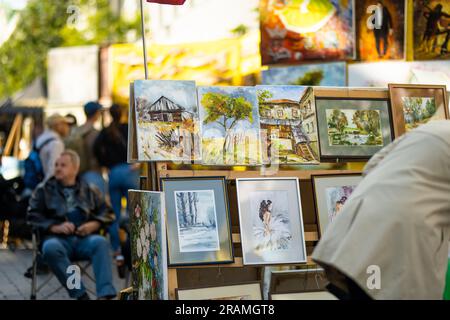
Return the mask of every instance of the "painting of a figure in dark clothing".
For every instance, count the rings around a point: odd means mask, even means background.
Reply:
[[[449,49],[450,43],[450,1],[446,0],[414,0],[414,59],[417,60],[444,59],[450,59]]]
[[[405,59],[405,1],[401,0],[361,0],[356,2],[356,11],[359,53],[359,58],[364,61],[392,60]]]

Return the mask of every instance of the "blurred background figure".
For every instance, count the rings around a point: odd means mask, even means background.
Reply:
[[[111,243],[118,266],[124,265],[124,258],[121,251],[121,245],[119,235],[119,224],[121,219],[122,205],[122,199],[128,197],[128,189],[137,189],[139,185],[139,165],[131,165],[127,163],[127,148],[128,124],[121,123],[122,111],[120,105],[114,104],[109,110],[112,120],[111,124],[100,132],[94,144],[94,153],[100,165],[109,169],[109,192],[112,206],[117,219],[110,227],[109,232],[111,239]]]

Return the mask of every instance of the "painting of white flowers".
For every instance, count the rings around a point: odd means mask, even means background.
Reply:
[[[297,178],[256,178],[254,179],[237,179],[237,189],[243,259],[245,265],[253,265],[306,263],[306,252],[300,196],[299,183]]]
[[[186,266],[206,264],[225,264],[234,262],[233,249],[231,238],[231,227],[228,203],[226,181],[224,177],[193,177],[189,178],[161,178],[161,187],[164,192],[167,216],[168,262],[170,267],[177,266]]]
[[[212,251],[216,251],[220,250],[217,226],[217,220],[213,190],[203,190],[199,191],[175,191],[177,220],[180,251],[185,252]]]
[[[167,258],[166,254],[167,250],[165,226],[164,203],[163,193],[157,192],[152,192],[129,190],[129,209],[131,237],[132,265],[132,276],[133,286],[137,291],[137,298],[140,300],[168,300],[168,291]]]

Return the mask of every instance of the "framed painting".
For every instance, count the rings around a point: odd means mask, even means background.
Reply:
[[[270,276],[269,292],[271,295],[275,294],[291,292],[299,292],[308,291],[325,290],[328,281],[322,268],[312,268],[308,266],[301,266],[296,269],[290,270],[272,270]]]
[[[449,47],[450,45],[450,3],[448,0],[413,0],[414,12],[414,22],[413,26],[414,46],[414,60],[448,59],[450,59]]]
[[[312,180],[314,193],[315,205],[319,228],[320,235],[323,235],[328,226],[336,217],[341,211],[346,202],[354,190],[362,179],[362,175],[358,174],[344,174],[340,175],[313,175]]]
[[[396,60],[401,60],[405,59],[405,42],[406,11],[405,0],[385,0],[381,1],[373,0],[358,0],[355,5],[358,46],[359,58],[363,61]]]
[[[244,265],[273,265],[306,263],[307,260],[300,195],[299,182],[297,178],[254,178],[250,179],[236,179],[242,250]]]
[[[272,294],[270,295],[269,300],[338,300],[335,296],[327,291],[319,290],[315,291],[299,292],[291,292]]]
[[[194,81],[147,80],[139,80],[134,82],[134,102],[136,122],[136,133],[138,157],[139,161],[177,161],[190,163],[201,159],[200,126],[196,95],[196,86]]]
[[[162,192],[154,192],[133,190],[129,190],[128,194],[131,235],[132,271],[132,279],[133,287],[139,300],[168,300],[168,283],[167,252],[166,231],[164,198]]]
[[[289,0],[283,1],[261,0],[260,5],[261,53],[263,65],[278,64],[293,64],[312,60],[331,61],[355,59],[355,40],[354,1],[324,0]]]
[[[416,85],[394,84],[389,84],[389,90],[392,106],[392,111],[394,127],[394,133],[396,138],[409,131],[431,120],[441,120],[449,118],[448,101],[448,97],[445,85]]]
[[[376,92],[369,94],[346,90],[341,90],[342,96],[338,95],[332,96],[337,90],[331,93],[332,95],[327,94],[316,97],[317,120],[319,128],[319,135],[320,157],[325,160],[348,159],[368,159],[377,152],[392,141],[391,118],[389,101],[385,92]]]
[[[296,66],[272,67],[267,70],[262,71],[262,85],[288,85],[311,86],[323,86],[346,87],[346,62],[336,62],[334,63],[323,63],[302,65]]]
[[[319,152],[316,113],[314,102],[314,92],[312,87],[294,86],[256,86],[259,104],[260,122],[260,127],[262,142],[263,163],[280,164],[319,164]]]
[[[167,214],[167,228],[169,265],[171,266],[233,263],[234,261],[231,237],[231,227],[225,177],[203,177],[201,178],[161,178],[161,187],[165,194],[165,199]]]
[[[213,287],[208,287],[184,289],[176,289],[176,300],[232,300],[236,301],[243,300],[263,300],[262,289],[261,282],[250,282],[248,283],[236,284],[223,286]]]
[[[251,87],[198,87],[198,97],[202,130],[203,164],[208,165],[261,165],[261,160],[259,122],[258,106],[255,88]]]

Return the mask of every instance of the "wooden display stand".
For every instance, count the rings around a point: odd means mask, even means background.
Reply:
[[[175,299],[175,289],[184,287],[207,286],[221,285],[239,282],[261,280],[261,270],[265,266],[244,266],[240,244],[241,243],[235,185],[235,179],[240,178],[273,177],[297,177],[300,182],[305,237],[308,259],[306,266],[314,266],[310,256],[319,238],[317,220],[315,212],[311,179],[311,175],[330,174],[343,174],[360,173],[363,164],[359,163],[345,164],[319,165],[315,170],[304,170],[301,166],[291,167],[280,167],[276,173],[267,172],[262,174],[259,167],[251,168],[236,167],[234,171],[230,168],[219,168],[212,170],[208,167],[190,168],[180,168],[170,163],[161,162],[156,164],[156,170],[158,185],[155,189],[160,190],[160,178],[169,177],[192,177],[225,176],[228,183],[228,196],[230,203],[230,210],[235,261],[231,264],[183,267],[169,267],[168,274],[169,299]],[[147,181],[152,181],[151,173],[147,171]]]

